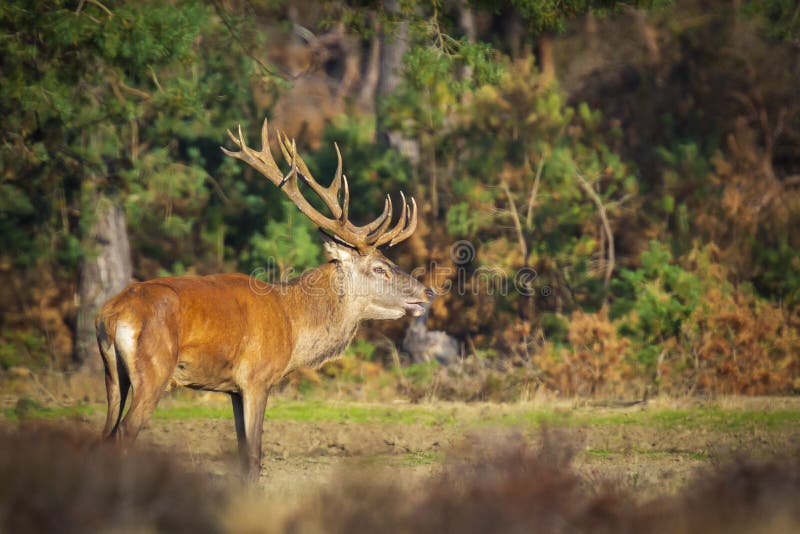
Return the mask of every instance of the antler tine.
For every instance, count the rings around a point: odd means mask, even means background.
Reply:
[[[239,124],[237,129],[238,137],[228,130],[228,135],[240,150],[237,152],[228,150],[223,147],[220,147],[225,154],[232,157],[244,161],[266,177],[276,185],[280,185],[285,179],[271,155],[268,146],[262,147],[261,151],[257,152],[247,146],[241,126]]]
[[[269,147],[268,124],[268,120],[266,116],[262,124],[261,136],[262,146],[262,152],[266,152],[269,153],[269,157],[274,161],[274,158],[272,158],[271,151],[269,151]]]
[[[350,198],[349,185],[346,176],[342,174],[342,181],[344,188],[344,194],[343,203],[341,209],[341,214],[339,218],[340,223],[345,224],[349,223],[348,218],[349,206]],[[358,227],[354,227],[351,229],[355,229]]]
[[[238,138],[228,129],[227,134],[232,141],[238,146],[241,148],[240,142]],[[222,150],[227,152],[225,148],[223,147],[222,146]]]
[[[393,207],[391,197],[388,193],[385,200],[384,209],[380,216],[365,226],[368,232],[368,240],[375,239],[387,230],[391,223]]]
[[[237,145],[240,147],[241,151],[248,155],[248,156],[253,157],[254,155],[253,151],[247,146],[242,129],[241,124],[237,124],[238,136],[238,140]]]
[[[337,143],[334,142],[334,147],[336,152],[337,158],[337,168],[335,172],[334,177],[331,183],[327,189],[330,193],[333,198],[338,198],[339,193],[342,179],[343,175],[343,170],[342,157]]]
[[[261,136],[262,146],[261,150],[258,154],[259,158],[272,168],[278,173],[281,174],[276,162],[269,148],[268,121],[266,117],[265,118],[262,125]],[[281,183],[285,182],[289,177],[282,177]]]
[[[406,239],[412,235],[416,229],[418,220],[418,213],[415,199],[412,196],[409,217],[409,221],[402,232],[401,232],[390,241],[389,246],[390,247]]]
[[[337,155],[339,160],[336,173],[333,182],[327,187],[323,187],[316,181],[302,158],[296,152],[296,144],[294,140],[290,140],[285,134],[279,134],[279,144],[287,162],[295,161],[299,172],[303,179],[322,200],[335,218],[341,218],[341,209],[338,202],[338,196],[342,174],[341,155]],[[288,153],[291,148],[291,154]]]
[[[349,182],[343,172],[342,157],[338,145],[334,144],[337,157],[337,168],[332,182],[326,187],[321,186],[313,177],[304,161],[297,153],[295,141],[281,132],[277,134],[278,144],[285,160],[291,167],[285,176],[279,169],[269,148],[268,124],[265,118],[261,132],[262,149],[258,152],[247,146],[241,126],[237,130],[238,136],[228,130],[228,135],[240,151],[231,151],[221,147],[225,154],[244,161],[279,187],[304,215],[308,217],[314,224],[364,253],[368,252],[387,243],[391,246],[410,236],[416,228],[417,218],[417,205],[412,197],[410,207],[402,191],[402,212],[395,226],[391,230],[393,209],[391,196],[387,194],[382,215],[364,226],[355,226],[348,220],[350,200]],[[302,194],[298,181],[298,175],[323,200],[334,218],[327,217],[315,209]],[[338,197],[343,188],[343,198],[340,206]]]
[[[406,199],[403,192],[401,190],[402,206],[401,214],[396,224],[392,229],[378,236],[373,246],[379,247],[391,241],[403,230],[407,223],[407,212],[408,208]]]
[[[277,134],[278,144],[285,161],[290,164],[292,157],[289,151],[291,144],[285,134],[278,129]]]
[[[296,161],[299,172],[307,183],[312,182],[317,184],[304,161],[296,152],[296,143],[294,139],[290,139],[285,133],[279,132],[279,143],[283,156],[287,163],[292,164],[293,161]]]

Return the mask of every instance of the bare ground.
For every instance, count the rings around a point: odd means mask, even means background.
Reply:
[[[800,450],[800,425],[791,423],[772,430],[756,424],[730,430],[700,427],[644,425],[583,424],[549,429],[534,425],[508,426],[480,421],[496,421],[501,414],[521,412],[531,408],[525,405],[433,403],[424,407],[452,416],[449,423],[266,421],[263,441],[264,457],[260,486],[272,502],[288,504],[300,502],[325,484],[335,484],[338,477],[356,475],[384,477],[410,485],[422,482],[435,473],[454,451],[474,440],[523,440],[536,447],[544,439],[574,455],[574,465],[588,484],[612,484],[635,492],[644,499],[677,491],[702,467],[726,461],[736,455],[767,457]],[[237,472],[236,447],[232,419],[185,419],[181,420],[153,420],[141,435],[143,444],[172,452],[182,461],[196,469],[222,477],[235,477]],[[800,409],[800,399],[742,399],[718,402],[714,405],[732,410],[751,410]],[[563,408],[588,418],[629,413],[636,410],[660,409],[658,403],[651,407],[616,408],[567,405]],[[697,403],[683,400],[677,406],[689,408]],[[93,424],[99,427],[99,417]]]

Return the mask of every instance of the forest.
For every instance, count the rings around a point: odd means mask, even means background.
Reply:
[[[219,0],[212,1],[8,0],[0,5],[0,113],[4,117],[0,147],[0,368],[3,372],[76,371],[100,371],[93,319],[102,303],[134,280],[235,271],[272,280],[290,278],[324,261],[316,229],[269,181],[220,152],[238,124],[253,142],[267,116],[271,132],[285,131],[322,184],[335,174],[338,145],[354,198],[350,216],[363,223],[380,213],[385,193],[414,195],[420,209],[416,235],[386,254],[438,293],[429,314],[420,320],[365,324],[345,358],[318,371],[304,370],[290,378],[288,388],[325,387],[331,376],[359,388],[374,375],[381,386],[413,399],[513,400],[544,392],[559,396],[647,398],[652,395],[792,394],[800,391],[800,9],[792,0],[659,0],[347,1]]]

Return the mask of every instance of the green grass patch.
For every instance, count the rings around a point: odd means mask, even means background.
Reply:
[[[435,451],[414,451],[406,454],[403,458],[402,465],[410,467],[425,466],[439,463],[442,458],[441,454]]]
[[[98,409],[97,406],[87,404],[67,406],[46,406],[35,400],[25,397],[21,397],[13,408],[7,408],[2,411],[3,416],[10,421],[16,421],[32,419],[72,419],[97,413]]]
[[[800,428],[800,410],[788,409],[764,410],[726,409],[715,406],[707,406],[692,408],[646,408],[631,410],[580,408],[572,409],[540,407],[532,408],[521,405],[492,406],[484,409],[469,405],[448,405],[368,404],[328,401],[315,399],[302,401],[278,399],[269,404],[264,417],[269,421],[320,422],[346,422],[360,424],[391,423],[412,425],[480,427],[493,425],[509,427],[537,428],[543,425],[588,427],[597,426],[636,426],[663,429],[702,429],[714,432],[775,431]],[[5,408],[0,412],[7,420],[32,419],[64,419],[105,413],[105,406],[98,404],[84,404],[69,406],[49,406],[23,396],[13,408]],[[232,408],[225,403],[204,404],[186,400],[166,399],[155,412],[154,418],[162,420],[205,419],[232,419]]]
[[[588,457],[596,459],[612,459],[621,456],[639,455],[654,458],[661,457],[665,458],[677,456],[688,459],[702,461],[706,461],[710,459],[709,455],[705,453],[696,451],[663,450],[641,449],[637,448],[622,450],[617,450],[601,448],[589,448],[584,452]]]
[[[412,407],[404,406],[376,405],[329,402],[320,400],[298,401],[286,401],[280,400],[268,405],[265,415],[266,421],[327,422],[388,423],[437,425],[452,423],[454,419],[452,414],[417,406]],[[158,419],[232,419],[232,408],[220,406],[197,405],[180,403],[161,406],[156,410],[154,417]]]
[[[169,420],[200,419],[233,419],[232,407],[228,406],[227,407],[221,406],[184,403],[179,404],[169,404],[165,406],[159,406],[154,413],[154,419]]]
[[[585,451],[586,455],[592,458],[604,459],[608,459],[620,454],[620,451],[616,451],[608,449],[598,448],[590,448]]]
[[[495,422],[510,426],[540,426],[544,424],[555,426],[640,426],[657,428],[662,430],[703,428],[710,431],[723,432],[731,432],[747,430],[777,430],[794,427],[800,428],[800,410],[774,410],[768,411],[733,409],[725,409],[714,407],[701,407],[688,409],[645,409],[637,411],[613,412],[606,410],[596,412],[577,410],[571,411],[546,409],[503,414]],[[493,422],[491,417],[486,422]]]
[[[792,410],[756,411],[735,409],[727,410],[715,407],[704,407],[687,410],[672,410],[668,409],[653,411],[650,415],[651,424],[664,428],[703,428],[719,431],[737,431],[754,429],[771,430],[800,425],[800,411]]]
[[[370,405],[339,403],[332,403],[318,400],[299,402],[277,402],[271,407],[267,409],[266,416],[267,420],[284,421],[317,422],[389,423],[434,425],[453,423],[452,415],[435,410],[419,407],[380,405]]]

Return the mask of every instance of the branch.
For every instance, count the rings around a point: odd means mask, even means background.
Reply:
[[[113,14],[107,7],[97,0],[84,0],[96,6],[105,12],[109,17],[113,17]],[[82,3],[78,6],[80,7],[82,6],[84,2],[80,2]]]
[[[527,245],[524,236],[519,215],[513,197],[509,188],[505,181],[501,181],[501,185],[505,193],[508,198],[511,214],[517,234],[519,244],[523,258],[523,262],[527,267],[528,255]]]
[[[537,195],[545,160],[544,156],[540,159],[533,184],[528,201],[526,219],[526,227],[530,230],[532,223],[534,206]],[[530,165],[527,154],[526,155],[526,164],[529,168]]]
[[[239,35],[225,15],[224,8],[220,2],[216,0],[211,2],[215,10],[231,36],[245,54],[258,64],[263,70],[271,75],[287,81],[297,78],[285,74],[279,73],[269,67],[260,59],[250,52],[248,48],[244,46]]]
[[[606,210],[601,198],[584,177],[578,171],[574,174],[578,180],[581,187],[596,205],[608,240],[608,261],[606,265],[606,270],[604,278],[604,286],[607,291],[609,284],[615,265],[615,252],[614,239],[610,224],[608,219]]]

